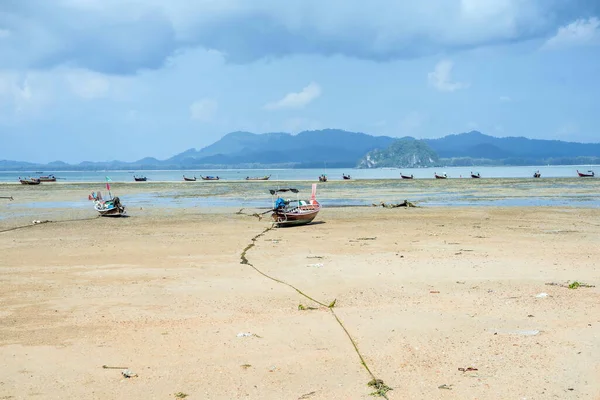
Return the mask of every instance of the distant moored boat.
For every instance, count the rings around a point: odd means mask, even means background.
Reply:
[[[474,175],[472,171],[471,173],[471,178],[480,178],[480,174],[479,173],[475,174]]]
[[[435,178],[438,179],[447,179],[447,175],[445,172],[443,175],[439,175],[436,173],[434,173]]]
[[[143,176],[139,176],[141,177],[134,176],[134,180],[137,182],[143,182],[147,181],[147,177]]]
[[[581,177],[594,177],[595,175],[594,171],[590,170],[589,169],[587,173],[583,173],[577,170],[578,176]]]
[[[534,173],[533,177],[535,178],[539,178],[541,177],[541,173],[538,171]]]
[[[413,175],[411,174],[410,176],[406,175],[403,175],[401,172],[401,178],[404,179],[413,179]]]

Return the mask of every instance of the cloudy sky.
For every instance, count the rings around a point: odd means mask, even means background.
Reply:
[[[291,132],[324,128],[338,128],[378,135],[432,137],[474,130],[497,136],[521,136],[591,142],[600,142],[600,0],[422,0],[418,1],[347,0],[0,0],[0,159],[34,161],[135,160],[148,155],[163,159],[189,148],[202,148],[230,131]]]

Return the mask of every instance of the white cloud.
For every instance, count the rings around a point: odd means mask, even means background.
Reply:
[[[35,74],[30,75],[26,74],[23,75],[15,73],[5,72],[0,72],[0,112],[4,106],[13,116],[23,116],[42,108],[47,101],[46,87],[41,80],[39,75]]]
[[[508,96],[500,96],[499,99],[500,102],[511,102],[512,100],[512,98]]]
[[[443,91],[448,91],[450,92],[470,86],[466,83],[460,82],[453,82],[451,75],[453,67],[453,62],[449,60],[441,60],[435,67],[434,71],[428,73],[428,80],[429,84],[438,90]]]
[[[302,91],[289,93],[278,101],[266,104],[264,108],[268,110],[289,109],[294,109],[303,108],[321,95],[322,91],[319,85],[313,82],[312,81],[309,85],[302,89]]]
[[[194,120],[205,122],[211,121],[218,109],[218,104],[215,100],[209,99],[203,99],[190,104],[190,118]]]
[[[600,44],[600,20],[595,17],[587,19],[579,19],[565,26],[559,28],[556,35],[547,40],[542,47],[544,49],[553,49],[569,47]]]
[[[84,70],[77,70],[66,73],[66,79],[73,93],[77,96],[86,99],[93,99],[107,96],[111,87],[109,79],[105,76],[101,74]]]

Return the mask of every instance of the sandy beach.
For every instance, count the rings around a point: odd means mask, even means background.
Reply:
[[[49,223],[31,225],[31,215],[5,214],[0,229],[25,228],[0,232],[0,399],[178,399],[368,399],[375,388],[366,385],[375,377],[391,388],[385,396],[392,399],[600,399],[600,209],[560,207],[434,207],[391,209],[371,207],[323,208],[314,225],[269,231],[270,221],[237,213],[239,208],[180,208],[164,210],[140,207],[122,219],[95,218],[88,208],[48,214]],[[291,285],[324,305],[335,303],[333,310],[311,301],[289,286],[270,280],[265,274]],[[337,316],[355,342],[372,376],[367,372]],[[564,286],[574,281],[596,286],[573,289]],[[250,265],[241,263],[242,252],[253,243],[245,255]],[[123,369],[131,369],[137,376],[124,378]],[[49,195],[49,200],[61,197],[65,189]],[[42,201],[33,195],[27,201]]]

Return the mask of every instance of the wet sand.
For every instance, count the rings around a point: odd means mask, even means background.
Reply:
[[[254,237],[270,226],[268,220],[235,214],[236,208],[182,208],[162,210],[144,207],[130,210],[131,218],[53,222],[0,233],[0,399],[116,398],[137,399],[174,398],[179,391],[193,399],[368,399],[373,389],[366,385],[372,378],[366,370],[345,333],[328,308],[315,304],[288,286],[270,280],[239,259]],[[355,341],[370,371],[394,390],[386,394],[391,399],[473,399],[600,398],[600,245],[600,209],[497,207],[388,209],[364,207],[323,209],[314,225],[266,231],[245,254],[249,262],[263,273],[289,283],[325,305],[336,299],[334,310]],[[91,217],[88,208],[68,212],[42,209],[53,221]],[[31,216],[5,213],[0,230],[31,223]],[[577,280],[597,287],[572,289],[546,285]],[[132,369],[139,376],[125,379],[119,369],[104,369],[102,365]],[[237,337],[241,332],[257,335]],[[299,310],[299,305],[317,309]],[[49,199],[61,197],[50,192]]]

